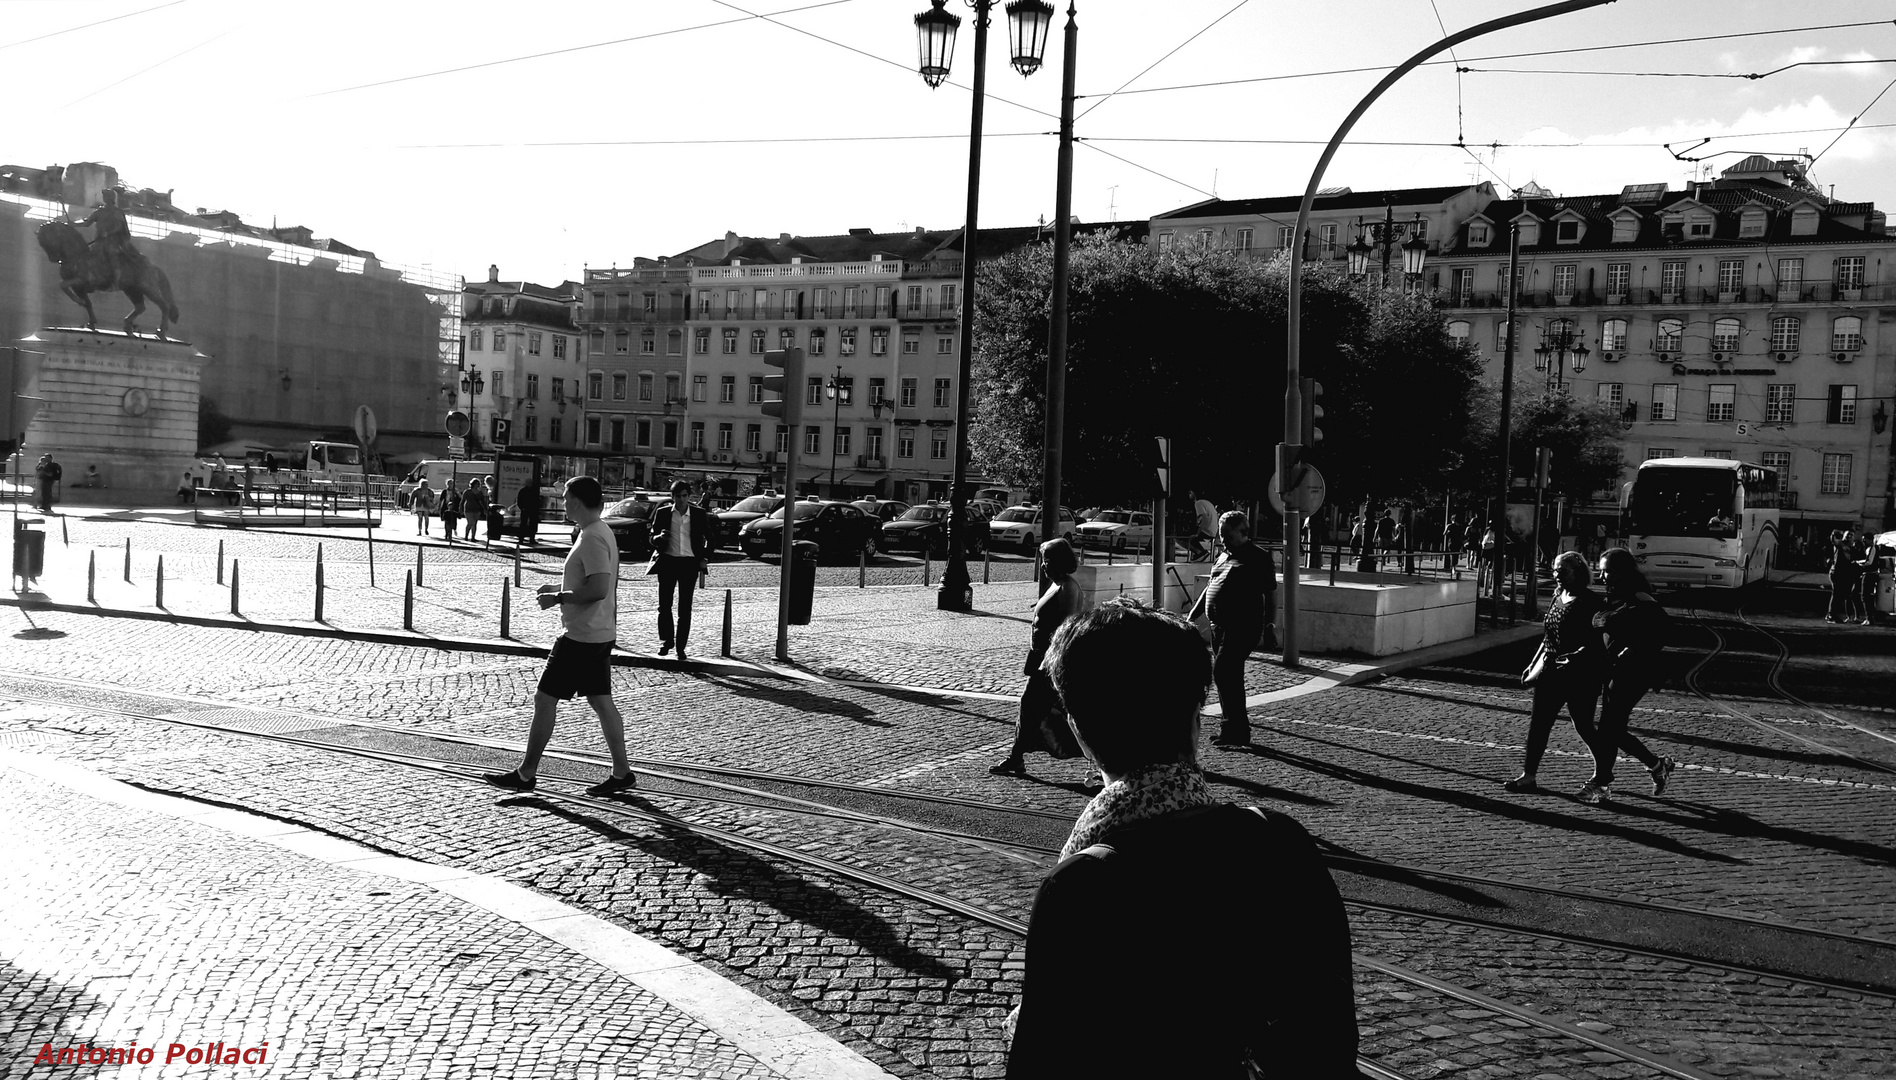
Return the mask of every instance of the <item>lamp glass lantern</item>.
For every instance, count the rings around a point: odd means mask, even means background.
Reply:
[[[1544,372],[1548,369],[1554,350],[1544,343],[1533,351],[1535,359],[1535,369],[1539,372]]]
[[[1367,273],[1371,249],[1360,233],[1356,238],[1346,249],[1350,275],[1361,276]]]
[[[1407,275],[1416,276],[1422,273],[1426,261],[1428,245],[1419,232],[1411,234],[1410,239],[1402,245],[1404,270]]]
[[[1570,352],[1570,369],[1577,374],[1583,371],[1591,351],[1584,343],[1575,343]]]
[[[956,34],[961,21],[961,17],[945,10],[946,0],[931,0],[931,9],[915,16],[914,21],[917,28],[919,57],[918,70],[929,87],[938,88],[948,77],[952,60]]]
[[[1013,0],[1006,8],[1009,25],[1011,63],[1022,76],[1029,76],[1039,69],[1042,64],[1055,7],[1043,0]]]

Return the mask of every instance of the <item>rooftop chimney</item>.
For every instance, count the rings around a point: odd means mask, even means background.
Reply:
[[[720,257],[728,257],[733,250],[739,245],[740,240],[737,234],[733,231],[727,231],[724,238],[722,251]]]
[[[499,279],[498,267],[497,264],[490,264],[488,279],[488,283],[498,283]]]

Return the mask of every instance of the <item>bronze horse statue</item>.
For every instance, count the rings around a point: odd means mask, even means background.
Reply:
[[[88,294],[116,289],[132,301],[133,307],[123,322],[126,334],[136,334],[135,321],[146,309],[146,300],[151,299],[161,315],[157,336],[165,340],[168,327],[180,317],[167,277],[162,270],[137,253],[123,260],[115,275],[113,261],[105,250],[89,245],[75,226],[57,219],[44,223],[37,231],[38,242],[50,260],[60,266],[60,290],[87,311],[87,328],[97,331],[96,316]]]

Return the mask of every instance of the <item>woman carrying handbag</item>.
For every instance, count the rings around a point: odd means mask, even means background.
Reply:
[[[1622,749],[1648,769],[1654,797],[1663,795],[1677,762],[1655,754],[1627,729],[1632,709],[1658,678],[1660,660],[1669,632],[1670,616],[1649,592],[1651,588],[1630,551],[1613,547],[1602,554],[1598,569],[1606,595],[1591,621],[1601,636],[1603,696],[1598,729],[1590,736],[1583,730],[1595,758],[1595,773],[1578,794],[1580,801],[1595,805],[1610,800],[1617,755]]]
[[[1564,705],[1582,740],[1591,746],[1595,711],[1599,695],[1601,639],[1592,618],[1601,608],[1601,598],[1590,589],[1591,574],[1585,557],[1569,550],[1555,559],[1556,595],[1543,620],[1544,632],[1538,651],[1521,678],[1533,691],[1532,708],[1521,774],[1503,783],[1506,791],[1524,793],[1538,791],[1537,771],[1559,712]]]

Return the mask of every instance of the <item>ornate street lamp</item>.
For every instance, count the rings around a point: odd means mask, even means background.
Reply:
[[[462,392],[477,396],[484,392],[485,384],[481,372],[478,368],[474,368],[464,374],[461,383]]]
[[[948,559],[937,598],[938,609],[964,612],[972,609],[972,587],[965,561],[968,546],[964,530],[967,473],[970,456],[968,437],[978,225],[979,185],[985,94],[987,28],[994,0],[973,0],[975,15],[975,51],[971,109],[967,195],[963,234],[955,427],[955,451],[950,492],[951,512]],[[948,78],[960,17],[944,11],[946,0],[931,0],[931,9],[913,17],[918,32],[919,71],[930,88],[937,88]],[[1017,2],[1008,9],[1015,38],[1031,47],[1044,48],[1044,34],[1033,30],[1034,10]],[[1025,74],[1039,67],[1039,52],[1016,49],[1014,63]]]
[[[1022,76],[1031,75],[1041,67],[1054,10],[1052,5],[1041,0],[1013,0],[1006,9],[1009,20],[1011,63]]]
[[[843,380],[840,364],[834,374],[825,384],[826,395],[833,400],[833,422],[830,437],[832,448],[832,460],[830,474],[830,497],[836,498],[836,477],[840,422],[840,408],[849,402],[851,395],[850,384]]]
[[[1360,233],[1356,238],[1346,249],[1350,275],[1359,277],[1366,275],[1368,268],[1368,262],[1372,249]]]
[[[1403,252],[1404,272],[1411,279],[1417,278],[1422,272],[1427,258],[1428,244],[1419,231],[1412,233],[1408,242],[1401,246]]]
[[[1576,329],[1570,319],[1560,319],[1543,328],[1540,346],[1533,351],[1536,371],[1548,374],[1550,390],[1564,385],[1564,369],[1569,368],[1576,374],[1583,371],[1591,351],[1583,342],[1584,331]]]

